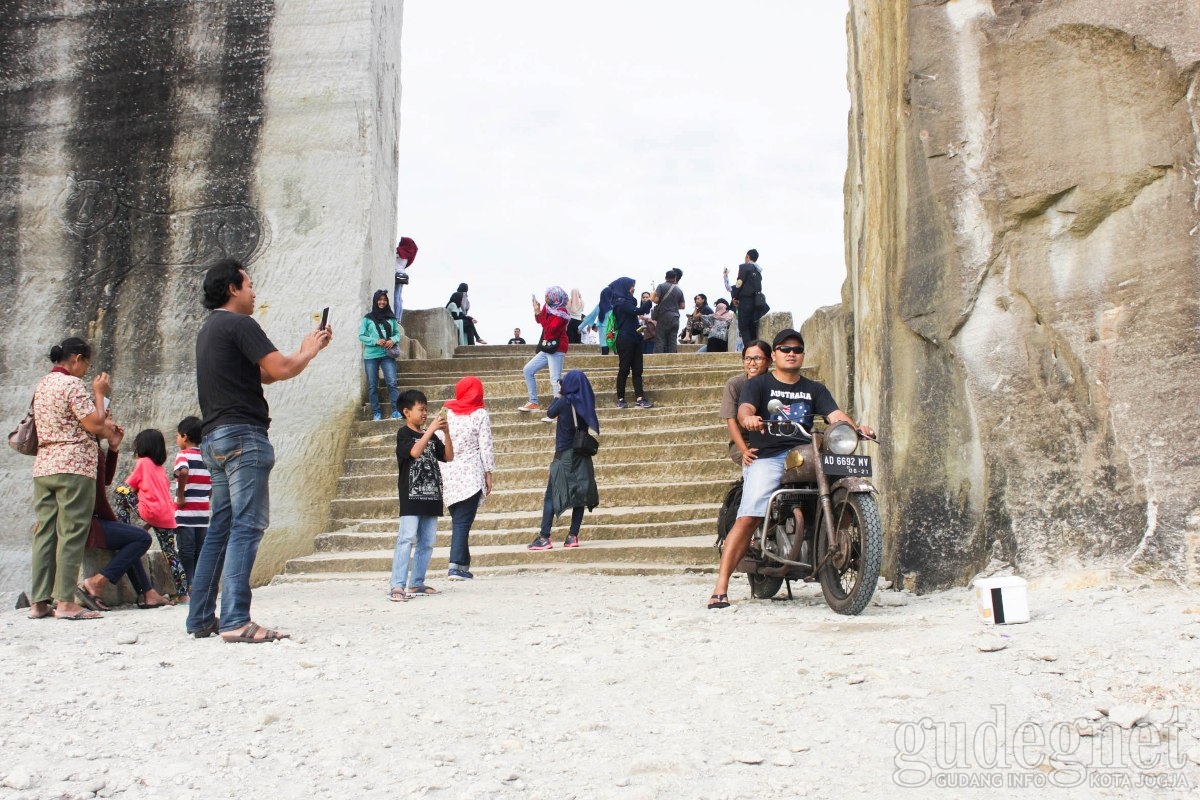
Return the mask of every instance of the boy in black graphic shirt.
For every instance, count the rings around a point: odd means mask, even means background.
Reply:
[[[875,435],[869,427],[856,425],[838,406],[825,386],[800,375],[803,362],[804,342],[800,332],[785,328],[774,339],[771,347],[775,373],[764,373],[747,381],[742,390],[737,413],[739,425],[748,432],[747,444],[756,457],[743,470],[743,491],[737,517],[726,538],[715,588],[708,604],[709,609],[725,608],[730,605],[727,594],[729,577],[746,552],[751,536],[766,515],[770,495],[779,486],[787,453],[795,446],[810,441],[808,436],[774,436],[764,433],[767,419],[786,419],[810,429],[816,415],[824,416],[830,424],[845,420],[867,436]],[[773,399],[782,403],[782,410],[772,416],[768,406]]]
[[[400,602],[409,598],[437,594],[437,590],[423,584],[436,537],[437,520],[443,512],[441,473],[437,461],[453,461],[453,446],[446,420],[440,413],[424,428],[428,415],[427,397],[419,391],[411,390],[399,395],[399,409],[406,423],[397,432],[398,485],[400,506],[399,532],[394,552],[389,600]],[[444,440],[435,435],[440,431]]]

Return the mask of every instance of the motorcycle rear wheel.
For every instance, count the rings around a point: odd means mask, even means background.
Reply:
[[[874,496],[868,493],[846,494],[833,503],[832,510],[836,534],[842,545],[842,553],[826,562],[819,572],[819,579],[826,602],[837,614],[856,615],[862,612],[870,601],[876,588],[881,567],[883,550],[881,517]],[[824,559],[829,545],[822,520],[817,558],[818,564]]]

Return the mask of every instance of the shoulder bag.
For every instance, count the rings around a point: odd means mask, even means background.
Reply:
[[[391,344],[391,339],[390,330],[391,326],[390,322],[386,333],[383,327],[376,319],[374,323],[380,338],[389,340],[389,345],[384,348],[389,357],[399,360],[402,356],[401,347],[397,344]]]
[[[572,448],[576,453],[590,457],[594,456],[598,453],[599,445],[599,441],[590,432],[587,427],[580,428],[578,424],[578,417],[572,404],[572,413],[576,428]]]
[[[32,400],[29,410],[16,427],[9,435],[9,445],[19,453],[29,456],[36,456],[38,449],[38,440]]]
[[[548,354],[558,352],[559,348],[560,337],[556,337],[552,339],[546,339],[543,335],[536,347],[536,352],[543,352]]]

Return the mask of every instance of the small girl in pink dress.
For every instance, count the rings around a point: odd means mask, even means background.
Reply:
[[[189,592],[187,578],[175,542],[175,504],[164,469],[167,456],[165,440],[161,432],[155,429],[147,429],[138,433],[135,439],[134,448],[137,460],[126,484],[137,493],[137,510],[140,517],[153,528],[161,549],[169,564],[179,597],[186,599]]]

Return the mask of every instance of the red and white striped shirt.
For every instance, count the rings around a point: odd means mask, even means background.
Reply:
[[[179,452],[174,463],[173,474],[186,467],[188,471],[184,493],[185,503],[182,508],[176,508],[176,526],[205,527],[209,524],[211,487],[210,475],[198,448],[189,448]]]

